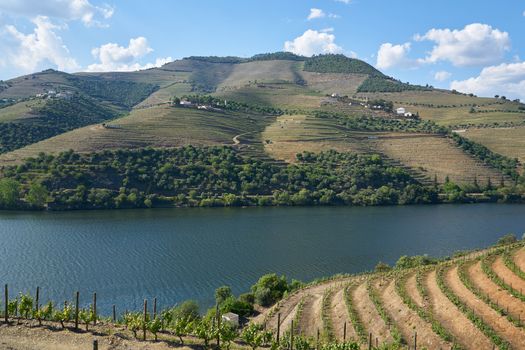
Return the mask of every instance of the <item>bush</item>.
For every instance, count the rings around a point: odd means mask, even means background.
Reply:
[[[274,273],[268,274],[262,276],[255,285],[252,286],[252,291],[255,296],[255,301],[260,305],[264,306],[268,306],[274,303],[282,298],[284,293],[288,291],[289,287],[286,278],[283,276],[279,277]]]
[[[199,306],[197,302],[193,300],[189,300],[185,301],[181,304],[173,308],[173,317],[176,319],[185,319],[194,320],[199,318],[200,317],[199,310]]]
[[[516,243],[518,240],[515,234],[511,233],[509,233],[499,238],[497,242],[497,245],[506,245]]]

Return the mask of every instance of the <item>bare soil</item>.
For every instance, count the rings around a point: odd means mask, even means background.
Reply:
[[[420,307],[425,307],[426,302],[423,297],[419,292],[417,288],[416,274],[414,273],[407,278],[405,288],[407,292],[407,293],[414,302]]]
[[[431,311],[436,319],[454,336],[456,341],[466,349],[470,349],[474,350],[481,349],[490,349],[493,343],[454,305],[439,288],[436,279],[436,271],[434,270],[425,276],[424,281],[428,296],[428,303]]]
[[[417,332],[418,342],[418,346],[425,347],[432,349],[450,349],[452,344],[443,341],[439,336],[434,333],[430,324],[423,320],[403,302],[401,298],[397,293],[395,289],[395,280],[385,281],[377,280],[373,286],[379,291],[384,307],[403,335],[411,345],[415,332]]]
[[[525,291],[525,281],[518,276],[506,266],[504,262],[502,257],[497,257],[493,263],[492,266],[493,271],[507,284],[516,290],[521,292]]]
[[[458,267],[456,266],[447,270],[445,279],[447,284],[458,297],[470,308],[487,324],[493,328],[499,335],[510,343],[513,349],[525,349],[525,335],[523,330],[518,329],[505,318],[500,315],[471,292],[461,281],[458,274]]]
[[[344,286],[338,290],[335,290],[331,301],[331,317],[334,330],[334,335],[339,341],[343,341],[344,329],[344,325],[346,321],[346,339],[348,340],[352,339],[358,342],[358,338],[353,327],[348,315],[348,311],[346,305],[344,295]]]

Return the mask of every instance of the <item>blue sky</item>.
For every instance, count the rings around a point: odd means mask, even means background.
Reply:
[[[0,79],[7,79],[26,73],[52,68],[68,71],[134,70],[159,65],[171,60],[193,55],[226,55],[249,56],[259,53],[287,50],[304,55],[319,53],[342,53],[365,60],[390,75],[405,81],[456,89],[481,95],[505,94],[509,97],[525,99],[525,2],[516,0],[489,1],[459,0],[308,0],[304,1],[268,0],[233,0],[229,1],[207,0],[138,1],[122,0],[0,0]]]

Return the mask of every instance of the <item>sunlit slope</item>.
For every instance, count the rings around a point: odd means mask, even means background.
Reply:
[[[216,112],[185,108],[175,108],[166,106],[137,109],[127,116],[108,123],[104,126],[100,124],[91,125],[62,134],[8,153],[0,155],[0,162],[5,165],[19,162],[26,158],[36,156],[39,152],[52,153],[57,153],[71,149],[78,152],[92,152],[107,149],[153,147],[178,147],[186,145],[235,145],[233,138],[237,135],[249,133],[258,133],[268,124],[272,122],[275,117],[234,112]]]

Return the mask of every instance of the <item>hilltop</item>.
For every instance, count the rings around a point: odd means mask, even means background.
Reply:
[[[20,77],[0,83],[0,166],[4,167],[4,176],[16,176],[22,192],[27,194],[29,184],[36,181],[47,183],[49,167],[35,173],[32,163],[25,163],[25,159],[42,157],[41,152],[57,156],[62,152],[78,152],[80,158],[97,159],[96,151],[139,151],[150,146],[155,149],[187,147],[230,147],[248,163],[255,161],[279,167],[300,166],[304,161],[295,156],[304,152],[320,153],[335,150],[342,154],[350,153],[366,157],[380,156],[384,169],[392,167],[406,173],[415,183],[436,188],[437,192],[444,192],[439,187],[447,183],[456,197],[520,183],[521,163],[525,158],[525,148],[521,147],[525,134],[525,104],[502,97],[482,97],[402,82],[386,75],[364,61],[339,55],[300,56],[284,52],[256,55],[249,58],[192,56],[168,63],[161,67],[134,72],[82,73],[72,74],[49,70]],[[102,191],[114,191],[127,186],[115,177],[109,177],[105,184],[97,184]],[[55,192],[71,191],[74,181],[65,180],[59,185],[51,186]],[[304,187],[311,192],[318,190],[310,185]],[[511,193],[520,193],[521,188],[513,188]],[[200,200],[210,196],[202,192]],[[143,195],[148,196],[148,189],[142,189]],[[136,184],[128,190],[141,188]],[[180,100],[189,102],[181,106]]]

